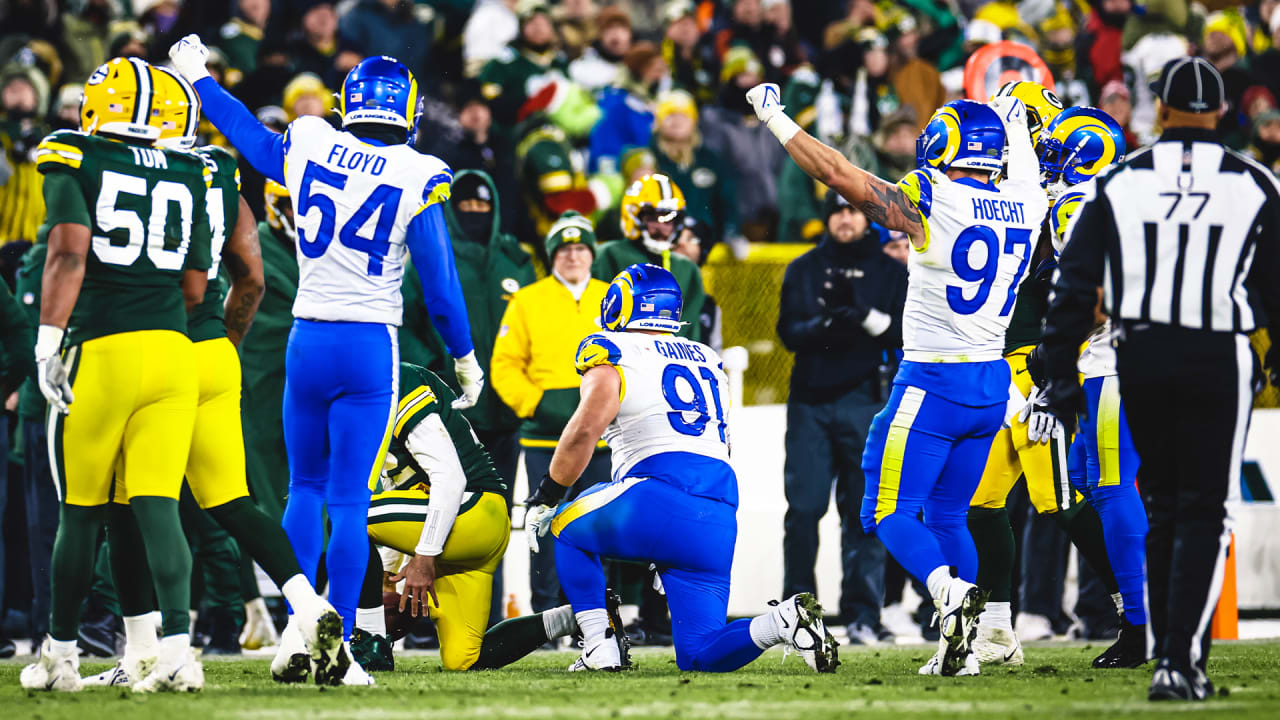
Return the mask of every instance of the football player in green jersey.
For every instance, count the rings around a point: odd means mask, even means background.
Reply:
[[[22,670],[21,685],[34,689],[74,691],[80,688],[76,640],[80,606],[91,582],[95,546],[113,493],[127,497],[141,532],[164,625],[157,660],[149,675],[135,683],[134,690],[199,690],[203,685],[203,671],[191,650],[188,636],[191,557],[180,523],[177,503],[196,415],[198,377],[182,370],[196,364],[192,344],[186,336],[186,308],[202,298],[211,261],[209,224],[203,198],[212,174],[196,156],[153,148],[161,126],[176,108],[154,103],[155,69],[139,59],[116,58],[97,68],[86,83],[81,108],[81,132],[56,131],[38,145],[37,156],[50,228],[35,356],[40,390],[49,401],[50,460],[61,498],[61,520],[52,558],[50,631],[37,662]]]
[[[382,598],[385,567],[390,585],[405,580],[399,610],[428,615],[435,621],[445,670],[495,669],[524,656],[549,640],[569,635],[578,629],[569,605],[537,615],[501,623],[487,633],[493,576],[510,537],[510,523],[504,498],[505,484],[465,417],[450,405],[456,394],[438,376],[423,368],[403,362],[400,366],[400,398],[386,464],[380,477],[381,491],[373,495],[368,518],[368,532],[373,544],[384,548],[381,560],[372,550],[352,643],[359,663],[379,669],[392,669]],[[401,553],[409,558],[402,566]]]
[[[302,572],[282,527],[259,509],[248,494],[240,413],[241,372],[236,347],[251,323],[264,287],[262,261],[253,217],[240,193],[239,173],[234,157],[218,147],[193,148],[199,120],[199,102],[196,93],[175,72],[153,67],[154,103],[180,110],[162,124],[156,145],[175,150],[189,150],[211,170],[211,184],[203,196],[211,231],[212,261],[203,298],[189,309],[186,332],[192,342],[199,385],[196,419],[185,475],[197,504],[242,545],[281,589],[298,618],[301,632],[312,652],[336,653],[341,646],[340,619],[328,602],[318,596]],[[135,682],[155,660],[154,634],[141,623],[128,623],[131,618],[142,618],[154,608],[147,588],[147,564],[138,560],[139,538],[122,498],[116,498],[108,524],[111,564],[123,615],[126,619],[126,649],[117,667],[84,681],[93,685],[114,685]],[[218,272],[224,261],[231,278],[230,288]]]

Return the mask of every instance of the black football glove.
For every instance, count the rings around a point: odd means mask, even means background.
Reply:
[[[1027,356],[1026,361],[1026,367],[1034,384],[1039,388],[1044,389],[1047,384],[1047,369],[1044,357],[1043,345],[1036,345]]]
[[[1062,425],[1066,435],[1072,435],[1076,430],[1078,416],[1088,417],[1087,404],[1084,392],[1078,381],[1074,378],[1049,380],[1043,392],[1043,397],[1046,410],[1056,418]]]

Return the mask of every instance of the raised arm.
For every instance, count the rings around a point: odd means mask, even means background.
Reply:
[[[855,166],[839,152],[812,137],[785,114],[777,84],[765,83],[753,88],[746,94],[758,117],[773,133],[799,167],[816,180],[834,189],[864,213],[868,219],[888,228],[906,232],[915,247],[925,247],[926,235],[919,210],[899,188]]]
[[[218,84],[210,75],[205,66],[208,50],[197,35],[192,34],[185,37],[170,47],[169,55],[174,66],[183,77],[191,82],[200,99],[203,112],[260,173],[284,185],[284,158],[287,135],[273,132],[260,123],[247,107]]]

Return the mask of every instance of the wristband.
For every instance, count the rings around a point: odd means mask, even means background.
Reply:
[[[802,128],[783,112],[779,112],[767,122],[767,126],[781,144],[785,146]]]
[[[557,506],[566,493],[568,488],[554,481],[549,474],[545,473],[535,491],[525,502],[526,507],[532,507],[538,505],[545,505],[551,507]]]
[[[442,533],[441,510],[428,508],[425,514],[423,531],[414,551],[415,555],[428,556],[437,556],[442,553],[445,538],[439,537]]]
[[[34,351],[36,359],[44,359],[56,355],[61,351],[65,330],[56,326],[41,324],[38,329]]]

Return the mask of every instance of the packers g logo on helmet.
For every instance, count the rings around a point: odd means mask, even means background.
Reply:
[[[1040,83],[1029,81],[1016,81],[1007,83],[1000,87],[992,97],[1007,96],[1015,97],[1023,102],[1026,107],[1028,129],[1030,130],[1033,144],[1038,141],[1041,133],[1065,107],[1061,99],[1053,92]]]
[[[81,131],[93,135],[102,134],[153,141],[159,137],[161,128],[150,123],[154,99],[154,69],[143,60],[136,58],[114,58],[98,67],[85,85],[80,108]]]

